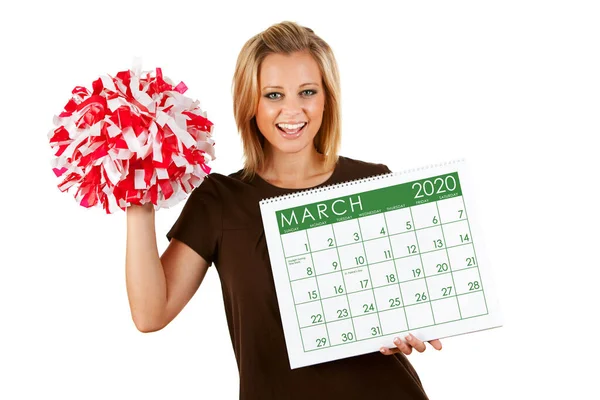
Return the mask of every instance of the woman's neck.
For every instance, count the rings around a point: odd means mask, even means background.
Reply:
[[[329,171],[325,170],[325,157],[313,148],[297,153],[281,153],[265,147],[265,164],[263,169],[258,172],[262,179],[276,186],[287,188],[302,188],[315,186],[328,179],[333,171]]]

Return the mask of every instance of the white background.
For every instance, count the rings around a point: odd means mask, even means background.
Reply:
[[[599,241],[597,144],[600,121],[600,14],[595,1],[455,1],[386,3],[374,0],[337,6],[325,1],[282,2],[254,1],[236,5],[224,2],[136,1],[10,2],[0,6],[1,220],[0,321],[0,399],[237,399],[238,374],[227,328],[216,269],[211,269],[196,296],[167,328],[147,335],[136,331],[129,313],[124,277],[125,213],[106,216],[101,209],[85,209],[56,188],[47,138],[53,115],[60,112],[74,85],[89,86],[100,75],[129,68],[134,56],[143,57],[145,70],[162,66],[165,75],[188,84],[188,96],[199,99],[215,126],[217,160],[211,165],[216,172],[229,173],[241,168],[241,148],[232,113],[230,87],[236,57],[245,40],[274,23],[289,19],[311,27],[333,47],[340,66],[343,89],[343,155],[386,164],[395,171],[464,156],[471,162],[478,190],[480,217],[506,320],[504,328],[443,340],[444,350],[410,355],[431,399],[592,398],[597,395]],[[182,205],[157,213],[157,232],[161,253],[167,245],[165,234],[181,211]]]

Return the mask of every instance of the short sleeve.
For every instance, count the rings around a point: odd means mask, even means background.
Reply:
[[[383,164],[378,164],[378,165],[381,169],[382,172],[380,173],[390,173],[392,172],[387,165]]]
[[[392,172],[386,164],[380,163],[373,163],[369,165],[371,165],[371,169],[370,174],[374,175],[387,174]]]
[[[218,246],[220,239],[222,230],[221,205],[218,199],[218,194],[212,177],[209,174],[198,187],[194,188],[190,195],[187,199],[180,215],[166,236],[169,241],[174,238],[186,244],[202,257],[208,264],[209,266],[216,262]]]

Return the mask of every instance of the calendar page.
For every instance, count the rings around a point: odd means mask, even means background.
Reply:
[[[386,174],[263,200],[260,206],[291,367],[296,368],[376,351],[383,347],[395,347],[393,339],[411,333],[422,341],[442,338],[502,326],[502,318],[495,292],[490,263],[486,257],[482,232],[478,224],[474,188],[465,159],[401,172]]]

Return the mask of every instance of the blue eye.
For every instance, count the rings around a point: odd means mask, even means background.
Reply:
[[[301,92],[301,93],[306,96],[311,96],[317,93],[315,92],[317,91],[310,89],[308,89]]]

